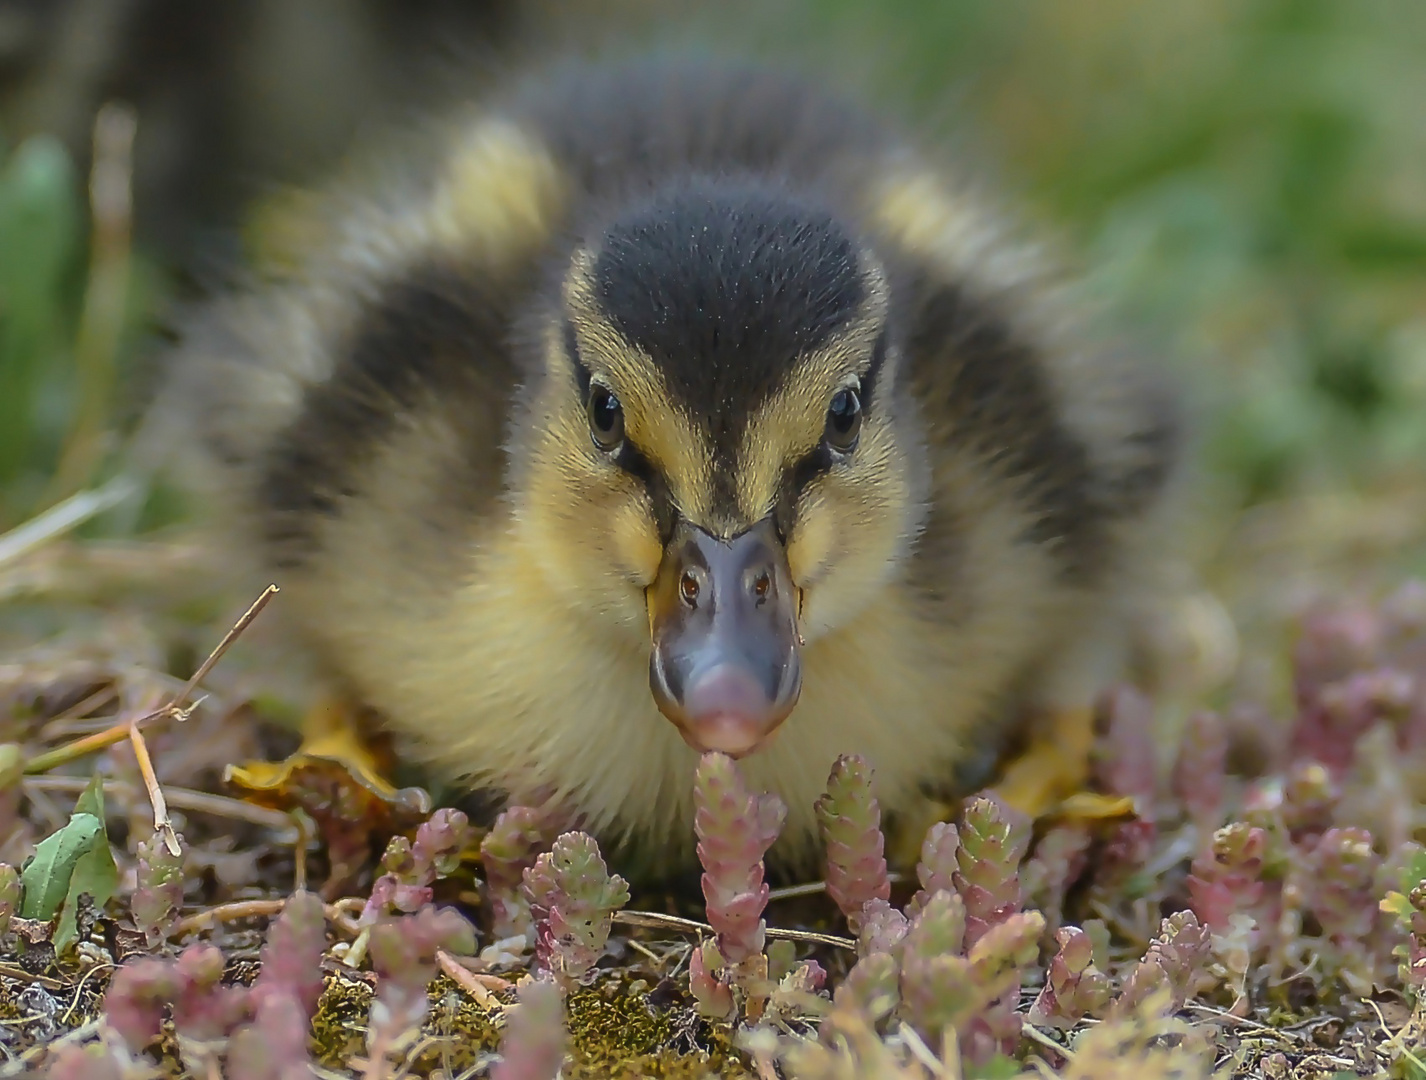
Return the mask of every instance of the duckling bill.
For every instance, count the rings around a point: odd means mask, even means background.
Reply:
[[[601,836],[662,853],[689,848],[692,773],[702,750],[739,755],[749,781],[788,804],[787,849],[805,849],[817,830],[812,807],[838,754],[862,753],[875,764],[882,807],[905,812],[968,775],[980,779],[1023,715],[1086,706],[1127,663],[1136,613],[1154,597],[1181,438],[1175,397],[1149,361],[1104,346],[1034,250],[1020,243],[933,158],[882,118],[779,71],[725,65],[648,63],[545,73],[474,116],[436,124],[379,175],[338,183],[296,216],[246,284],[194,315],[161,408],[200,450],[193,478],[240,554],[284,588],[282,609],[341,695],[374,708],[431,768],[518,800],[554,794]]]
[[[720,751],[739,758],[755,750],[791,714],[801,688],[797,625],[799,592],[792,582],[786,553],[773,521],[766,519],[727,541],[685,522],[676,527],[653,585],[647,590],[651,633],[650,684],[659,709],[675,725],[689,746],[699,751]]]

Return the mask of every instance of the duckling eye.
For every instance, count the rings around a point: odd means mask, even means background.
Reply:
[[[622,442],[624,434],[624,417],[621,403],[613,392],[605,387],[597,385],[591,391],[588,404],[588,414],[591,436],[596,446],[605,451],[612,451]]]
[[[862,411],[859,395],[854,388],[844,388],[833,397],[828,410],[825,433],[825,439],[832,448],[843,453],[849,453],[856,447],[860,431]]]

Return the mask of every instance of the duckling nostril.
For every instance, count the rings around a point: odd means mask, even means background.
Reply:
[[[681,599],[691,608],[696,608],[700,593],[700,586],[695,576],[690,571],[685,571],[680,577],[679,587]]]

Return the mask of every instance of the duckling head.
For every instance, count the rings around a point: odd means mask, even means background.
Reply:
[[[919,523],[924,455],[896,380],[897,357],[886,269],[834,212],[780,189],[720,180],[677,185],[621,207],[577,244],[539,321],[543,371],[525,416],[535,434],[515,460],[529,501],[522,508],[543,571],[574,606],[607,624],[607,637],[647,652],[650,690],[658,707],[692,747],[743,756],[759,749],[794,709],[800,693],[803,651],[822,635],[849,630],[893,575]]]

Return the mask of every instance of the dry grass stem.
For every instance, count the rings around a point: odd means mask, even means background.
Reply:
[[[475,974],[462,965],[456,958],[444,950],[438,950],[436,954],[437,963],[442,971],[474,1000],[479,1007],[487,1011],[492,1011],[503,1008],[502,1004]]]
[[[146,743],[136,723],[130,723],[129,738],[153,811],[155,831],[161,836],[166,847],[171,855],[178,857],[182,852],[168,812],[163,792],[155,772]]]
[[[614,923],[657,929],[669,929],[713,937],[714,931],[710,925],[696,920],[653,912],[627,911],[617,911],[612,914]],[[856,950],[856,942],[849,938],[807,931],[766,927],[766,937],[773,939],[780,939],[811,944],[820,944],[852,951]]]
[[[99,515],[122,504],[138,490],[139,484],[132,476],[121,474],[97,488],[81,491],[67,498],[6,533],[0,535],[0,567],[13,561]]]
[[[204,931],[221,924],[247,918],[276,917],[285,909],[288,898],[241,900],[215,906],[193,914],[177,922],[169,934],[171,938]],[[348,932],[357,932],[355,921],[348,914],[348,910],[359,910],[365,902],[350,897],[323,905],[324,915],[328,922]]]
[[[181,691],[165,708],[171,710],[179,710],[202,681],[228,650],[280,590],[276,584],[270,584],[240,617],[200,666]]]
[[[155,721],[171,719],[184,721],[198,704],[186,705],[188,698],[226,652],[280,590],[276,585],[269,585],[237,621],[184,686],[167,704],[133,719],[120,721],[101,731],[81,738],[33,758],[25,765],[25,774],[32,775],[43,773],[88,754],[104,749],[125,739],[133,739],[130,732]]]
[[[286,899],[253,899],[233,902],[212,907],[180,920],[170,932],[171,938],[207,930],[221,923],[256,917],[274,917],[282,913],[286,905]]]
[[[229,797],[190,789],[170,787],[165,790],[166,803],[176,809],[242,821],[279,832],[277,840],[282,843],[295,843],[300,834],[291,818],[281,812]],[[85,778],[69,776],[37,776],[26,778],[23,783],[26,791],[45,791],[72,794],[81,793],[90,782]],[[103,785],[105,794],[125,798],[134,795],[134,787],[126,781],[106,778]]]

